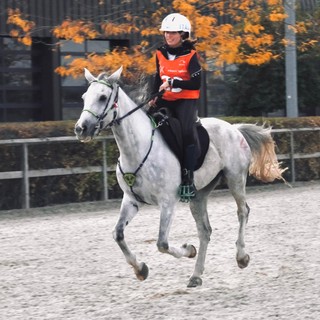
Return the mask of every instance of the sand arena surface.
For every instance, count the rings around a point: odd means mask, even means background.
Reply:
[[[144,283],[136,279],[132,269],[126,262],[120,250],[112,238],[112,230],[117,220],[120,202],[101,202],[28,210],[0,211],[0,320],[54,319],[59,320],[105,319],[112,320],[127,319],[205,320],[270,319],[320,319],[320,182],[297,183],[292,189],[283,185],[249,188],[247,200],[251,210],[246,236],[246,248],[252,259],[247,269],[239,270],[235,259],[235,241],[237,237],[238,225],[235,203],[228,192],[220,191],[213,194],[208,203],[213,234],[209,245],[202,287],[186,288],[196,259],[176,259],[157,251],[156,243],[159,220],[158,208],[145,206],[127,228],[125,234],[127,242],[139,259],[149,265],[149,277]],[[198,241],[195,224],[186,204],[178,204],[169,242],[178,246],[188,241],[198,247]]]

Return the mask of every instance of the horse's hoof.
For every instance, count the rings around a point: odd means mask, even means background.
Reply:
[[[137,278],[141,281],[145,280],[146,279],[147,279],[149,271],[148,267],[143,261],[141,268],[142,269],[137,272],[136,273]]]
[[[237,259],[238,267],[242,269],[247,267],[250,261],[250,257],[247,253],[243,258],[239,259]]]
[[[188,249],[190,252],[190,254],[186,257],[190,258],[194,258],[197,254],[197,251],[195,247],[194,246],[190,244],[191,245],[187,244],[185,244],[181,247]]]
[[[191,277],[189,281],[189,284],[186,286],[190,288],[193,287],[201,286],[202,284],[202,279],[199,277]]]

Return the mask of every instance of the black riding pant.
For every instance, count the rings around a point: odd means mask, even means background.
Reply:
[[[196,144],[196,136],[197,138],[195,124],[198,116],[197,109],[197,99],[181,99],[173,101],[169,101],[161,99],[158,99],[157,103],[157,107],[160,108],[164,107],[169,109],[173,116],[179,120],[181,126],[184,149],[188,146]]]

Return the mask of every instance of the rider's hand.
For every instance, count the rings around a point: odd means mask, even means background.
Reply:
[[[156,102],[158,98],[159,97],[155,97],[155,98],[149,101],[148,103],[149,107],[156,107]]]
[[[168,81],[169,80],[166,81],[160,86],[159,91],[166,90],[167,90],[167,91],[171,89],[170,85]]]

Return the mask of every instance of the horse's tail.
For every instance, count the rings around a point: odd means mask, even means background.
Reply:
[[[255,124],[236,124],[237,129],[241,132],[244,137],[249,145],[251,149],[252,155],[251,163],[249,169],[249,174],[253,175],[256,178],[264,182],[271,182],[276,179],[280,179],[285,181],[282,174],[286,169],[282,169],[277,159],[275,151],[275,143],[271,135],[271,128],[267,128],[263,126],[253,125]]]

